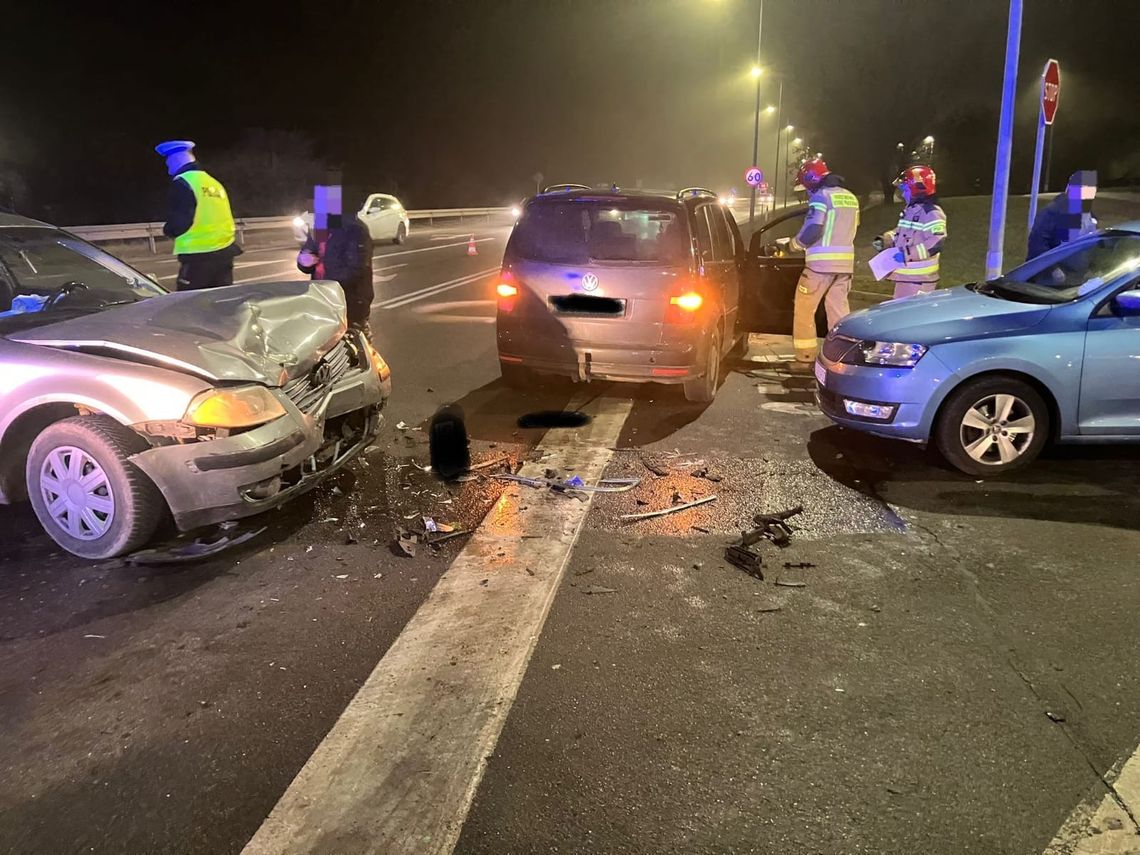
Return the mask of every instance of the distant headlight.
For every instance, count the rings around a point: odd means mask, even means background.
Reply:
[[[521,215],[521,208],[516,205],[510,208],[510,213],[513,218],[518,219]]]
[[[244,428],[258,426],[285,415],[285,409],[273,393],[261,386],[246,386],[234,388],[206,390],[198,395],[190,402],[182,422],[201,427],[226,428]]]
[[[303,228],[307,227],[307,224],[303,217],[299,216],[295,216],[292,221],[294,227],[299,228]]]
[[[926,352],[928,348],[921,344],[878,341],[859,341],[839,360],[845,364],[860,365],[871,365],[913,368]]]

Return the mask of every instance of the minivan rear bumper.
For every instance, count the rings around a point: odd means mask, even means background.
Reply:
[[[682,332],[669,328],[669,341],[658,345],[616,345],[612,342],[577,341],[567,338],[542,340],[521,330],[513,330],[499,320],[498,347],[500,361],[543,373],[569,377],[581,381],[596,379],[636,382],[680,383],[700,373],[704,364],[704,349],[708,339],[699,328]]]

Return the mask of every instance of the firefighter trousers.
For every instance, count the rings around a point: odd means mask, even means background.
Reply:
[[[829,329],[850,312],[848,297],[852,279],[852,273],[824,273],[805,268],[798,282],[795,296],[793,330],[793,339],[796,361],[807,363],[814,361],[818,346],[815,317],[820,301],[824,301]]]

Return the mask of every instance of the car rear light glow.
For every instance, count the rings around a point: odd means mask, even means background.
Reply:
[[[693,292],[688,292],[679,296],[675,296],[670,299],[670,304],[676,306],[685,311],[694,312],[702,306],[703,302],[703,298],[699,293]]]
[[[517,287],[507,282],[500,282],[497,287],[497,293],[500,298],[509,298],[516,297],[518,293]]]

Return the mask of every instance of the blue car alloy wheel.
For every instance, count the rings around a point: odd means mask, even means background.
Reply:
[[[995,475],[1024,467],[1036,458],[1047,441],[1050,428],[1049,410],[1043,398],[1033,386],[1013,376],[991,375],[967,381],[950,395],[939,414],[936,430],[936,441],[944,457],[959,470],[974,475]]]

